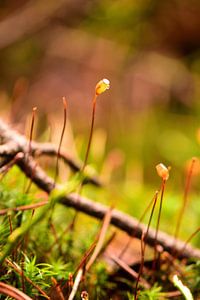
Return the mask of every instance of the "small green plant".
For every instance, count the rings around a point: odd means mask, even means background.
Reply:
[[[159,300],[164,299],[162,292],[160,291],[163,289],[155,284],[151,289],[143,291],[140,291],[139,295],[138,296],[138,300]],[[130,300],[134,300],[136,298],[134,297],[129,293],[128,295],[128,299]]]

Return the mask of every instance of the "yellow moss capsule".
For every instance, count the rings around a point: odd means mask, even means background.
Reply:
[[[110,88],[110,81],[107,79],[104,79],[100,80],[97,84],[95,89],[96,95],[100,95],[101,94]]]
[[[169,176],[169,170],[164,164],[160,163],[161,164],[156,165],[156,169],[159,176],[164,180],[168,180]]]

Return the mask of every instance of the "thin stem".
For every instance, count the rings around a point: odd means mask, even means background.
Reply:
[[[114,255],[110,255],[109,258],[110,258],[125,271],[135,279],[137,280],[138,277],[138,273],[136,272],[128,265],[122,260],[121,259]],[[151,287],[150,285],[144,278],[140,277],[140,281],[141,287],[142,285],[145,289],[149,289]]]
[[[7,173],[17,162],[23,158],[24,158],[24,154],[22,152],[18,152],[11,161],[10,160],[7,164],[0,168],[0,174],[2,174],[1,178],[0,179],[1,181],[4,178]]]
[[[84,174],[85,169],[87,165],[89,154],[90,149],[92,140],[94,126],[95,114],[96,108],[96,104],[97,94],[95,93],[92,104],[92,118],[91,122],[90,131],[87,148],[86,151],[85,158],[81,169],[80,170],[80,175],[81,181],[77,191],[77,195],[81,195],[83,185],[83,181],[82,177]],[[72,221],[72,225],[71,227],[73,230],[78,214],[76,211]]]
[[[145,251],[144,246],[144,231],[141,237],[141,262],[139,271],[137,279],[136,284],[134,295],[134,299],[137,300],[138,298],[138,288],[139,282],[141,275],[144,263],[144,249]]]
[[[194,167],[196,160],[196,158],[193,158],[191,164],[189,171],[187,175],[187,177],[185,187],[184,193],[182,206],[179,213],[177,222],[175,230],[174,239],[176,240],[178,237],[180,229],[181,223],[183,216],[188,200],[188,195],[190,188],[191,184],[191,180]],[[176,241],[175,242],[176,244]]]
[[[138,222],[138,226],[141,223],[149,210],[153,202],[154,203],[156,198],[157,201],[158,193],[160,192],[156,191],[153,197],[150,202],[145,209],[143,213]],[[134,230],[133,231],[131,235],[130,235],[128,240],[124,247],[120,253],[118,257],[121,258],[122,258],[125,253],[129,247],[135,235],[135,233],[137,229],[136,229]]]
[[[33,107],[32,112],[31,125],[30,132],[29,143],[28,148],[28,152],[27,157],[30,156],[31,156],[32,148],[33,131],[35,120],[35,116],[37,109],[37,107]],[[27,188],[26,187],[25,194],[27,194],[28,193],[31,187],[32,182],[32,178],[30,178],[30,181]]]
[[[54,283],[54,286],[60,299],[61,300],[65,300],[62,290],[56,279],[53,277],[51,278],[53,285]]]
[[[16,207],[12,208],[11,208],[0,210],[0,216],[3,215],[7,214],[10,211],[22,211],[34,209],[45,205],[48,203],[48,200],[46,200],[33,204],[21,206]]]
[[[92,110],[92,117],[90,131],[88,143],[86,152],[85,157],[83,164],[83,165],[80,172],[82,173],[80,174],[83,174],[88,161],[89,153],[91,145],[93,133],[94,125],[95,115],[96,107],[96,103],[97,95],[96,92],[93,99]]]
[[[150,216],[149,221],[147,227],[146,233],[144,234],[142,234],[141,243],[141,262],[139,271],[136,283],[135,292],[135,299],[137,300],[137,296],[138,286],[140,279],[142,275],[144,264],[144,258],[146,246],[146,242],[145,240],[148,235],[149,230],[152,219],[154,212],[158,196],[158,192],[157,190],[155,196],[153,200],[154,200],[153,205]]]
[[[24,270],[25,258],[23,254],[21,261],[21,280],[22,286],[22,290],[25,294],[25,279]]]
[[[56,244],[58,247],[60,253],[58,254],[63,255],[61,244],[59,243],[59,239],[57,234],[56,229],[53,223],[52,224],[51,222],[50,227],[52,231],[52,233],[55,239]]]
[[[10,235],[13,231],[12,222],[10,214],[8,212],[8,218],[10,230]]]
[[[157,252],[157,244],[158,234],[160,222],[162,207],[164,192],[165,190],[166,180],[163,179],[162,181],[161,194],[160,203],[157,222],[156,228],[155,239],[154,250],[154,254],[153,269],[155,269],[156,258]]]
[[[54,186],[56,183],[59,171],[59,164],[60,152],[63,139],[65,131],[67,119],[67,102],[65,97],[63,97],[63,106],[64,110],[63,108],[64,115],[63,122],[63,126],[60,139],[59,145],[57,153],[56,162],[55,174],[54,179]]]
[[[29,143],[28,152],[29,156],[31,153],[31,146],[33,135],[33,131],[35,120],[35,114],[37,110],[37,107],[33,107],[32,112],[31,126],[30,131]]]
[[[182,249],[181,248],[181,252],[184,251],[188,244],[195,235],[199,232],[200,232],[200,227],[198,227],[196,231],[195,229],[195,232],[192,233],[186,241]]]
[[[8,296],[9,296],[13,299],[20,300],[34,300],[28,296],[21,291],[17,289],[12,286],[6,284],[2,282],[0,282],[0,294],[3,295],[1,294]]]

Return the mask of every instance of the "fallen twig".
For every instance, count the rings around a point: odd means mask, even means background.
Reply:
[[[131,268],[122,260],[118,257],[114,255],[112,255],[108,257],[110,258],[118,265],[129,274],[135,279],[137,280],[138,276],[138,273],[136,272]],[[139,279],[140,283],[143,287],[148,289],[150,288],[150,284],[144,279],[141,276]]]
[[[13,159],[17,153],[21,152],[25,154],[30,152],[30,144],[26,137],[20,134],[14,130],[9,127],[1,118],[0,121],[0,138],[2,139],[0,147],[0,156],[2,157],[9,158],[9,161]],[[31,141],[31,155],[36,156],[44,155],[53,156],[58,156],[63,159],[63,160],[73,171],[78,172],[81,170],[83,164],[82,162],[78,162],[65,152],[60,151],[58,152],[57,146],[50,143],[38,143],[34,141]],[[92,176],[88,176],[84,181],[84,183],[91,183],[97,186],[102,186],[101,182],[98,177]]]
[[[3,294],[11,297],[17,300],[32,300],[32,298],[31,298],[19,290],[15,288],[12,286],[6,284],[2,282],[0,282],[0,294]]]
[[[59,200],[62,204],[67,206],[72,207],[78,211],[85,213],[91,216],[99,219],[103,219],[109,209],[109,207],[86,198],[76,194],[69,194],[71,195],[64,196]],[[48,176],[39,166],[35,166],[35,162],[32,157],[28,157],[26,160],[23,158],[17,162],[17,164],[27,177],[31,178],[34,183],[41,189],[50,194],[54,187],[53,179]],[[179,258],[188,258],[193,257],[200,258],[200,250],[192,247],[188,245],[184,250],[185,243],[177,239],[176,245],[174,247],[174,239],[172,236],[160,231],[158,233],[157,242],[164,248],[162,249],[170,253],[174,253],[174,250],[177,253]],[[141,238],[142,232],[146,231],[147,227],[143,223],[138,224],[138,220],[118,210],[113,209],[111,215],[111,219],[110,223],[120,229],[126,232],[131,235],[134,231],[136,238]],[[16,131],[9,130],[9,128],[0,118],[0,136],[7,141],[18,143],[21,152],[28,144],[25,138],[15,132]],[[153,246],[155,241],[155,230],[150,227],[148,234],[145,238],[145,242],[149,245]],[[55,185],[59,189],[60,185]],[[33,148],[34,142],[32,146]]]

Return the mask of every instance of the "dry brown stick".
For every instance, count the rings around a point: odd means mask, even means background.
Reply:
[[[1,168],[0,166],[0,174],[3,174],[4,177],[5,175],[16,163],[16,162],[24,157],[24,154],[22,152],[18,152],[14,157],[9,159],[9,160],[6,161],[6,165],[5,163]]]
[[[33,142],[32,147],[32,152],[33,156],[39,156],[43,155],[54,156],[60,155],[59,156],[73,171],[78,172],[81,170],[82,166],[83,163],[81,162],[75,161],[70,155],[63,151],[58,152],[57,146],[56,146],[51,143],[41,143]],[[97,177],[93,175],[93,176],[87,179],[85,179],[85,182],[88,182],[92,183],[97,186],[102,186],[103,184]]]
[[[52,144],[53,143],[40,143],[34,142],[32,146],[32,154],[35,156],[47,155],[50,156],[56,156],[58,155],[58,151],[57,146]],[[77,162],[69,156],[66,152],[60,150],[59,157],[63,159],[64,162],[68,164],[71,168],[72,170],[76,171],[80,171],[81,167],[81,163],[79,162]]]
[[[46,200],[36,203],[28,205],[26,205],[10,208],[0,210],[0,216],[2,215],[6,215],[8,213],[12,211],[19,212],[17,211],[22,211],[35,209],[42,206],[46,205],[48,202],[48,200]]]
[[[61,198],[59,202],[66,206],[71,207],[79,211],[87,214],[98,219],[103,219],[109,209],[109,207],[99,203],[97,203],[81,196],[76,194],[72,194],[65,197]],[[22,159],[16,163],[24,173],[30,178],[32,178],[33,182],[41,189],[49,193],[53,190],[54,186],[53,178],[51,178],[38,166],[35,167],[35,161],[30,157],[26,160]],[[142,224],[142,223],[138,225],[138,220],[120,211],[113,209],[111,219],[111,224],[124,231],[131,235],[134,230],[135,232],[135,237],[141,238],[143,231],[146,232],[146,225]],[[178,239],[175,247],[175,251],[179,253],[179,258],[184,258],[195,257],[200,258],[200,250],[189,246],[183,251],[182,250],[185,243],[179,240]],[[159,230],[158,237],[158,243],[162,246],[164,250],[170,252],[168,253],[173,253],[174,242],[174,238],[172,236],[160,231]],[[3,126],[0,118],[0,136],[4,136],[4,132],[7,140],[11,141],[15,138],[22,144],[21,140],[21,136],[16,134],[13,136],[14,131],[10,131],[8,127],[3,122]],[[155,230],[151,228],[148,233],[145,239],[147,244],[153,246],[155,241]],[[7,131],[3,132],[3,127],[7,129]],[[59,188],[59,184],[55,186]],[[25,139],[23,136],[22,138],[24,141]]]
[[[16,155],[19,151],[26,153],[29,149],[29,143],[27,139],[22,135],[10,128],[4,121],[0,119],[0,136],[2,139],[2,145],[0,145],[0,156],[12,156]],[[58,152],[57,153],[57,148],[55,145],[48,143],[42,143],[42,144],[32,141],[31,150],[33,155],[34,154],[40,155],[44,154],[52,156],[56,156]],[[62,157],[65,162],[75,171],[80,171],[81,166],[82,165],[76,162],[65,153],[60,153],[60,157]]]
[[[2,140],[3,145],[0,145],[0,156],[7,158],[8,156],[10,162],[13,158],[18,152],[23,152],[25,155],[29,150],[29,141],[22,135],[12,129],[0,118],[0,137]],[[43,155],[54,156],[58,156],[58,151],[57,146],[50,143],[38,143],[32,140],[31,145],[31,154],[37,156]],[[71,169],[76,172],[80,171],[82,167],[83,162],[78,162],[65,152],[60,151],[59,156],[67,164],[68,164]],[[89,182],[97,186],[102,186],[101,180],[94,176],[90,176],[85,181]]]
[[[0,145],[0,156],[12,157],[12,156],[16,155],[19,151],[18,145],[12,141],[10,141],[2,145]]]
[[[110,255],[109,258],[110,258],[119,266],[129,274],[135,279],[139,278],[138,277],[138,273],[136,272],[130,267],[122,260],[118,257],[114,255]],[[140,283],[144,288],[149,289],[151,287],[149,283],[144,279],[141,276],[140,278]]]
[[[32,298],[30,298],[30,297],[19,290],[15,288],[12,286],[6,284],[2,282],[0,282],[0,294],[3,294],[11,297],[17,300],[32,300]]]
[[[76,194],[71,194],[59,200],[61,204],[71,207],[79,211],[87,214],[98,219],[103,219],[105,215],[109,209],[109,207],[100,203],[95,202],[91,200]],[[135,237],[141,238],[143,231],[146,232],[146,225],[142,224],[143,223],[138,224],[138,220],[118,210],[114,209],[113,208],[111,216],[111,224],[124,231],[130,234],[135,230]],[[48,193],[52,191],[54,184],[53,179],[46,175],[46,174],[38,165],[34,171],[34,175],[32,178],[33,182],[40,188]],[[179,258],[190,257],[195,257],[200,258],[200,250],[189,246],[183,251],[179,251],[183,249],[184,242],[177,240],[176,247],[175,251],[179,252]],[[159,231],[158,236],[158,243],[162,246],[165,251],[172,253],[174,244],[174,238],[166,233]],[[35,165],[33,159],[29,158],[26,162],[22,159],[23,160],[17,162],[18,165],[25,173],[28,177],[32,176],[33,169]],[[155,230],[150,227],[148,234],[145,239],[146,243],[153,246],[155,241]],[[59,185],[56,186],[59,188]]]
[[[60,300],[65,300],[63,293],[60,286],[57,281],[53,276],[51,279],[51,280],[56,290],[58,297],[59,295]]]
[[[10,164],[13,159],[13,157],[10,157],[8,156],[4,158],[1,158],[0,163],[0,173],[3,173],[5,169],[7,164]]]

